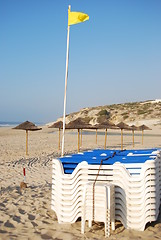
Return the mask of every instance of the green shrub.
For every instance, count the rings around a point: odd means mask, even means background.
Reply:
[[[109,119],[110,117],[106,115],[102,115],[104,116],[98,116],[97,121],[100,122],[98,123],[103,122]]]
[[[124,115],[123,118],[124,121],[126,119],[130,116],[128,115]]]
[[[128,112],[125,112],[121,114],[122,116],[127,115],[128,115]]]
[[[139,115],[141,115],[146,113],[146,110],[140,109],[137,111],[138,116]]]
[[[92,118],[93,117],[85,117],[81,119],[83,120],[83,121],[87,123],[89,123]]]
[[[111,113],[106,110],[105,109],[101,110],[99,113],[98,111],[98,116],[109,116],[110,114]]]

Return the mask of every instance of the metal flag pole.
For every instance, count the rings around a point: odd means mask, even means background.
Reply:
[[[69,52],[69,39],[70,25],[68,25],[67,34],[67,45],[66,60],[66,66],[65,81],[65,85],[64,100],[64,106],[63,121],[63,126],[62,141],[62,152],[61,156],[65,155],[64,154],[64,146],[65,130],[65,123],[66,107],[66,96],[67,84],[68,72],[68,68]],[[68,8],[70,11],[71,7],[70,4]]]

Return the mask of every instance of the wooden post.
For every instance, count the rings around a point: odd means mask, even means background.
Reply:
[[[123,150],[123,129],[121,129],[121,150]]]
[[[59,139],[58,150],[60,150],[60,127],[59,130]]]
[[[97,143],[97,128],[96,130],[96,145]]]
[[[82,128],[81,131],[81,139],[80,146],[82,146]]]
[[[134,146],[134,130],[132,130],[133,138],[133,148]]]
[[[80,145],[80,129],[78,129],[78,151],[79,153]]]
[[[26,130],[26,156],[28,156],[28,130]]]
[[[107,130],[106,128],[105,135],[105,140],[104,149],[106,149],[106,145],[107,137]]]
[[[143,144],[143,132],[144,130],[142,128],[142,146]]]

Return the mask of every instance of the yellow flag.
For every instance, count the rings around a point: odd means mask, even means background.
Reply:
[[[71,12],[69,8],[68,11],[68,26],[71,25],[86,21],[87,20],[89,20],[89,16],[87,14],[80,12]]]

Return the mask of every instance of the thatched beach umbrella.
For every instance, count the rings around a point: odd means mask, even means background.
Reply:
[[[78,118],[72,121],[66,125],[66,129],[77,129],[78,131],[78,151],[79,153],[80,145],[80,130],[83,129],[90,129],[91,127],[91,125],[85,122],[80,118]]]
[[[130,126],[132,131],[133,141],[133,148],[134,146],[134,132],[135,130],[139,130],[137,126],[133,125],[131,126]]]
[[[108,120],[106,121],[105,121],[95,125],[95,126],[92,127],[97,130],[98,129],[105,129],[105,138],[104,149],[106,149],[107,135],[107,129],[117,129],[117,126]]]
[[[60,151],[60,131],[63,127],[63,122],[61,121],[57,121],[59,122],[56,122],[50,126],[48,127],[51,128],[58,128],[59,130],[59,137],[58,148]]]
[[[24,122],[13,128],[14,129],[25,130],[26,132],[26,155],[28,155],[28,131],[35,131],[40,130],[43,128],[38,128],[34,123],[27,121]]]
[[[144,130],[153,130],[147,126],[143,124],[144,125],[139,126],[138,129],[139,130],[143,131],[142,132],[142,146],[143,144],[143,140]]]
[[[116,125],[116,126],[120,128],[121,130],[121,150],[123,150],[123,132],[124,128],[126,130],[131,130],[131,127],[123,122],[121,122]]]

